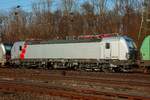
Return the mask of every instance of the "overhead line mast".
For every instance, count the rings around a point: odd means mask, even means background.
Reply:
[[[144,0],[144,3],[142,11],[142,17],[140,29],[138,36],[138,40],[142,39],[141,38],[141,36],[144,36],[150,34],[150,0]],[[141,35],[142,33],[143,35]]]

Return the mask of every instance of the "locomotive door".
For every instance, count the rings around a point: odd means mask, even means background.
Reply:
[[[104,46],[105,50],[105,59],[110,59],[111,57],[111,52],[110,43],[105,43],[105,48]]]

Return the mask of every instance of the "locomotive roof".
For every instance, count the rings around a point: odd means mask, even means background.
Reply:
[[[87,39],[89,40],[86,39],[84,40],[57,40],[43,41],[27,41],[25,42],[29,45],[43,44],[58,44],[71,43],[79,43],[92,42],[100,42],[103,40],[101,39]]]
[[[26,41],[26,44],[30,45],[43,44],[59,44],[72,43],[79,43],[92,42],[101,42],[102,40],[107,41],[115,40],[123,36],[114,36],[116,37],[111,37],[99,39],[90,39],[76,40],[57,40],[43,41]]]

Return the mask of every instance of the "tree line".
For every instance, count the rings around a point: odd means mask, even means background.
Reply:
[[[12,42],[20,40],[26,40],[37,39],[41,40],[60,39],[65,39],[67,35],[68,36],[73,37],[71,36],[76,36],[89,34],[118,33],[125,34],[130,36],[134,39],[137,40],[138,35],[141,23],[141,18],[143,2],[145,0],[84,0],[86,1],[82,2],[79,0],[60,0],[59,3],[55,1],[56,0],[35,0],[37,1],[32,4],[32,10],[30,11],[26,11],[20,6],[15,7],[11,9],[11,10],[8,14],[4,14],[0,13],[0,33],[2,40],[8,42]],[[58,7],[53,4],[58,3]]]

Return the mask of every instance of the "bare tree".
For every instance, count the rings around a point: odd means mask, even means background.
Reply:
[[[56,10],[53,4],[54,0],[39,0],[34,3],[33,4],[32,9],[33,7],[32,12],[25,12],[20,6],[18,10],[14,9],[13,8],[7,17],[7,20],[4,20],[0,21],[0,28],[3,33],[5,33],[5,40],[15,41],[21,39],[25,40],[26,39],[32,39],[30,38],[39,39],[59,39],[63,39],[67,36],[70,36],[84,34],[108,33],[112,33],[117,32],[124,33],[133,37],[133,38],[136,37],[139,30],[140,25],[141,21],[141,14],[143,3],[144,0],[87,0],[81,4],[80,0],[63,0],[59,1],[60,5]],[[53,9],[51,8],[54,7]]]

